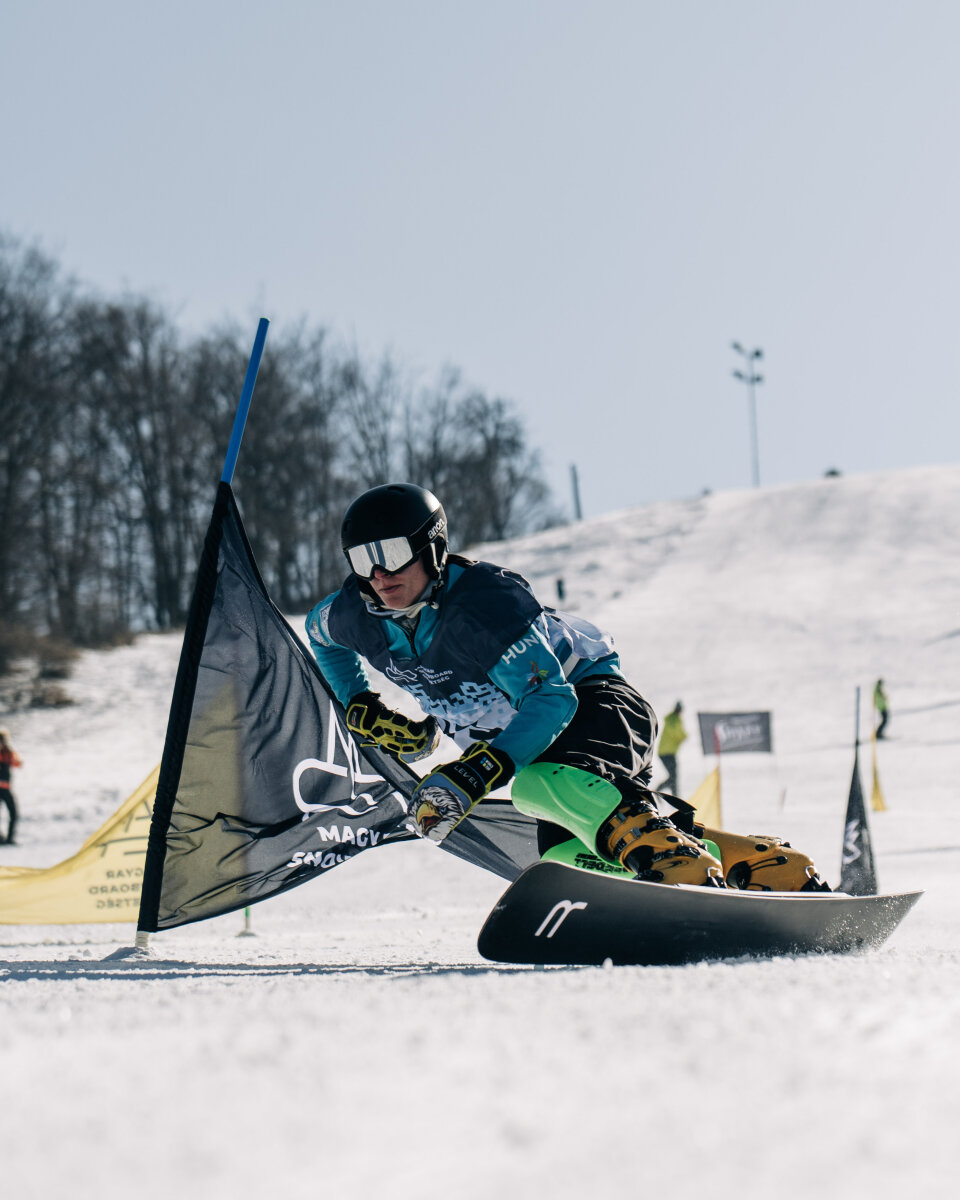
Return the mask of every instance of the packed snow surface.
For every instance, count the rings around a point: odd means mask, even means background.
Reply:
[[[150,958],[108,959],[133,940],[133,925],[0,928],[0,1180],[8,1197],[371,1197],[482,1200],[492,1197],[628,1195],[802,1198],[947,1196],[954,1171],[960,1002],[960,467],[949,466],[721,494],[613,514],[479,552],[527,575],[543,600],[588,616],[615,634],[628,675],[663,714],[682,698],[689,737],[679,753],[681,792],[689,793],[717,761],[700,753],[696,712],[771,710],[775,753],[729,756],[722,762],[724,822],[731,829],[785,834],[836,882],[853,759],[856,691],[861,688],[861,771],[868,798],[872,781],[870,692],[882,675],[891,700],[890,738],[877,746],[877,772],[888,810],[870,815],[882,891],[926,890],[886,947],[858,956],[729,961],[676,968],[531,968],[494,966],[477,956],[476,934],[505,884],[421,842],[369,852],[307,886],[242,913],[152,936]],[[159,762],[181,639],[146,636],[131,647],[85,655],[67,686],[77,704],[60,710],[0,713],[25,764],[14,779],[23,817],[17,847],[0,847],[0,865],[48,866],[72,854]]]

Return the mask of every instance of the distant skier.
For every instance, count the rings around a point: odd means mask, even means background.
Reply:
[[[321,671],[346,712],[347,727],[365,744],[376,744],[410,764],[433,755],[444,731],[464,749],[461,758],[430,770],[413,791],[409,813],[420,835],[439,842],[491,791],[513,781],[513,801],[537,819],[540,854],[563,842],[579,845],[625,867],[642,880],[723,886],[725,876],[742,886],[765,890],[825,889],[810,859],[773,838],[743,838],[695,825],[691,809],[669,819],[660,815],[650,786],[658,720],[651,706],[624,678],[611,638],[584,619],[540,605],[524,578],[496,565],[447,553],[447,517],[434,494],[410,483],[375,487],[351,503],[342,522],[341,543],[351,571],[341,588],[318,603],[308,615],[305,628]],[[367,663],[414,697],[427,716],[417,721],[388,708],[370,688]],[[722,863],[705,846],[703,835],[719,844]],[[555,771],[524,771],[532,763],[556,765]]]
[[[678,699],[673,710],[665,717],[657,753],[667,773],[666,779],[659,787],[669,794],[676,796],[679,791],[677,763],[677,754],[680,746],[688,737],[682,721],[682,703]]]
[[[875,737],[879,740],[884,738],[884,733],[889,717],[889,704],[883,679],[879,678],[876,682],[873,695],[873,702],[877,720]]]
[[[0,844],[15,844],[15,834],[18,816],[18,811],[11,785],[11,769],[22,767],[21,760],[10,744],[9,733],[6,729],[0,729],[0,804],[4,804],[8,811],[8,826],[6,838],[0,837]]]

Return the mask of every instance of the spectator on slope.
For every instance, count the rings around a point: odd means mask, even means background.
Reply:
[[[889,704],[883,679],[879,678],[876,682],[873,695],[873,703],[876,715],[876,726],[875,737],[879,740],[884,738],[884,732],[888,722],[889,714]]]
[[[677,754],[680,746],[687,736],[682,719],[682,703],[678,699],[673,710],[665,717],[657,753],[667,773],[666,780],[660,785],[661,789],[674,796],[678,794],[679,788],[677,766]]]
[[[409,810],[418,834],[439,842],[491,791],[514,779],[511,798],[519,809],[537,818],[540,854],[561,844],[580,845],[647,881],[724,886],[724,880],[760,890],[825,890],[810,859],[773,838],[744,838],[694,825],[693,811],[683,804],[672,820],[660,815],[650,784],[658,722],[652,707],[624,677],[611,638],[586,620],[540,605],[525,579],[497,565],[448,553],[445,510],[433,494],[411,483],[375,487],[352,502],[343,521],[340,540],[351,571],[342,586],[311,609],[305,624],[320,671],[346,711],[347,726],[363,743],[376,744],[410,764],[434,754],[444,731],[464,749],[460,758],[430,771],[415,788]],[[416,721],[388,708],[370,687],[368,663],[414,697],[427,715]],[[703,836],[718,844],[722,863],[708,850]]]
[[[0,804],[6,805],[8,812],[8,826],[6,838],[0,837],[0,844],[15,844],[15,836],[18,814],[17,806],[11,786],[11,770],[22,766],[21,760],[10,744],[9,733],[6,729],[0,729]]]

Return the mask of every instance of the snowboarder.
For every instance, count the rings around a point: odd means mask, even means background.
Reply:
[[[21,760],[10,744],[9,733],[6,729],[0,729],[0,802],[7,807],[9,816],[7,834],[6,838],[0,837],[0,844],[15,844],[15,834],[18,816],[18,810],[11,786],[11,769],[21,767]]]
[[[621,864],[642,880],[721,886],[733,873],[741,886],[776,890],[825,889],[809,859],[775,838],[749,839],[696,827],[690,810],[670,819],[660,814],[650,786],[658,720],[651,706],[624,677],[611,638],[586,620],[540,605],[524,578],[496,565],[448,553],[446,515],[435,495],[410,483],[376,486],[351,503],[342,522],[341,543],[351,571],[340,589],[320,601],[307,616],[306,629],[320,670],[345,710],[348,728],[365,744],[377,744],[409,764],[432,756],[445,732],[464,750],[460,758],[429,770],[413,792],[409,812],[418,833],[439,842],[490,792],[514,779],[513,798],[516,804],[529,763],[558,764],[551,783],[524,794],[523,810],[537,817],[540,854],[574,835],[604,859]],[[371,688],[366,663],[414,697],[426,716],[416,720],[389,708]],[[704,836],[719,845],[720,860],[705,846]]]
[[[687,734],[682,721],[682,703],[678,699],[673,710],[665,717],[657,753],[667,773],[667,777],[660,787],[671,795],[678,795],[679,789],[677,766],[677,753]]]
[[[888,722],[889,714],[889,704],[884,685],[883,679],[879,678],[876,682],[873,695],[873,702],[877,721],[875,734],[876,740],[884,739],[884,731]]]

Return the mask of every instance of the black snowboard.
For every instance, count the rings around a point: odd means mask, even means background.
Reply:
[[[479,954],[491,961],[536,964],[594,965],[609,960],[618,965],[670,965],[749,955],[765,957],[813,952],[844,953],[883,943],[923,893],[857,897],[835,893],[763,893],[639,882],[547,861],[527,868],[502,896],[481,930],[478,941]]]

